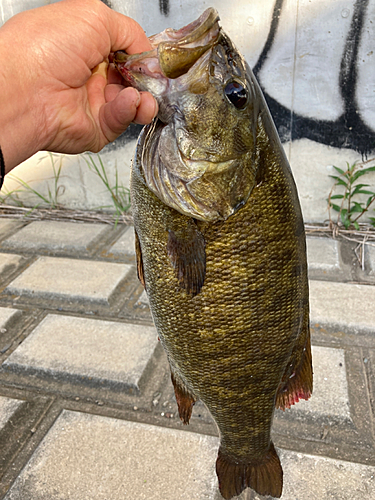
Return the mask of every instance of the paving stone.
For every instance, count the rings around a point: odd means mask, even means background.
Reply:
[[[94,302],[100,304],[108,304],[121,281],[126,277],[132,266],[118,263],[48,257],[40,257],[5,289],[7,293],[24,296],[51,299],[64,299]]]
[[[0,275],[6,271],[10,270],[11,267],[15,267],[19,264],[22,259],[22,256],[14,254],[0,253]]]
[[[138,383],[147,364],[157,344],[157,335],[155,327],[57,315],[48,315],[9,357],[3,365],[13,371],[22,371],[31,372],[40,377],[48,375],[61,380],[75,380],[98,385],[105,383],[112,386],[119,386],[130,387],[138,389]]]
[[[10,237],[2,242],[2,248],[30,251],[48,250],[51,251],[86,251],[88,246],[92,244],[99,239],[108,228],[106,224],[99,224],[64,222],[49,221],[35,221],[26,226]]]
[[[141,294],[136,303],[136,305],[145,306],[149,306],[149,300],[147,294],[145,290],[143,290],[142,294]]]
[[[19,227],[20,227],[24,224],[23,223],[17,220],[13,219],[5,219],[1,218],[0,221],[0,239],[7,236],[7,234],[8,234],[12,232]]]
[[[370,275],[375,275],[375,246],[366,245],[366,250],[367,250],[370,267]]]
[[[372,306],[375,302],[375,287],[372,286],[312,280],[310,282],[310,300],[311,322],[313,325],[317,324],[321,326],[347,331],[375,333],[375,319],[374,310]]]
[[[280,457],[284,471],[284,490],[282,500],[370,500],[375,498],[375,467],[332,459],[320,456],[315,456],[281,450]]]
[[[7,324],[11,318],[15,316],[16,315],[20,314],[20,311],[15,309],[0,307],[0,337],[1,339],[1,334],[5,332],[6,330]]]
[[[108,253],[113,255],[117,257],[131,256],[135,255],[135,238],[134,229],[131,225],[125,232],[116,242],[115,244],[110,247]]]
[[[56,500],[62,498],[72,500],[164,500],[169,498],[175,500],[211,499],[215,490],[214,467],[217,449],[217,439],[213,437],[103,417],[64,411],[49,432],[5,498],[9,500]]]
[[[62,499],[77,500],[150,500],[191,500],[195,499],[220,500],[214,468],[218,444],[218,438],[183,431],[68,411],[64,410],[37,449],[6,496],[5,500],[58,500]],[[375,496],[374,467],[278,449],[284,470],[284,485],[283,500],[339,499],[344,500],[372,500]],[[257,495],[251,498],[261,498]]]
[[[343,421],[351,419],[350,414],[349,400],[344,351],[341,349],[337,349],[317,346],[313,346],[312,349],[314,380],[314,388],[312,397],[307,401],[301,400],[289,410],[285,412],[297,412],[308,413],[315,418],[320,416],[335,417]]]
[[[23,402],[18,400],[13,399],[1,396],[0,397],[0,432],[2,429],[12,416],[18,408]]]
[[[338,270],[340,266],[339,257],[338,241],[333,239],[308,237],[306,240],[307,242],[307,257],[309,270],[332,271]]]

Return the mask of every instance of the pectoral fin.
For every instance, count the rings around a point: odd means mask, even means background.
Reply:
[[[193,296],[197,295],[200,291],[204,283],[206,267],[205,241],[203,236],[198,229],[193,219],[189,221],[186,225],[175,228],[168,229],[169,236],[167,246],[167,252],[175,272],[181,288]]]

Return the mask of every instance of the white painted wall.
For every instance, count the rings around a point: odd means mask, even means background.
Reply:
[[[329,175],[333,173],[332,164],[345,169],[346,162],[360,161],[364,152],[375,157],[375,0],[238,0],[232,3],[227,0],[198,1],[194,0],[111,0],[112,8],[137,19],[149,36],[168,27],[178,28],[197,18],[206,7],[213,6],[219,11],[222,25],[256,72],[270,105],[296,179],[304,215],[307,221],[324,221],[328,217],[326,200],[332,184]],[[71,159],[64,168],[65,192],[60,201],[68,206],[80,208],[93,208],[108,204],[109,200],[95,177],[82,162]],[[115,159],[121,176],[127,183],[129,160],[135,144],[133,140],[118,148],[109,150],[104,155],[105,161],[113,164]],[[42,0],[0,0],[0,20],[4,21],[21,10],[44,4]],[[36,163],[33,159],[17,168],[16,174],[29,180],[45,176],[49,166],[29,168]],[[366,179],[375,188],[375,175]],[[44,189],[40,180],[32,184],[39,189]],[[6,181],[7,189],[14,187],[10,181]],[[265,53],[266,41],[272,41]],[[275,6],[281,9],[276,13]]]

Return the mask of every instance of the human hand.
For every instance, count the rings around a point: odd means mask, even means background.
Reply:
[[[126,50],[129,54],[150,50],[150,44],[141,27],[133,20],[110,9],[98,0],[64,0],[57,3],[18,14],[9,20],[0,30],[0,84],[2,88],[0,126],[0,145],[3,151],[7,171],[39,150],[44,150],[67,153],[79,153],[87,150],[97,152],[121,134],[132,121],[141,124],[150,123],[157,111],[156,101],[148,92],[140,93],[132,88],[124,88],[121,83],[121,77],[111,66],[106,75],[101,64],[101,71],[91,71],[107,59],[110,53],[117,50]]]

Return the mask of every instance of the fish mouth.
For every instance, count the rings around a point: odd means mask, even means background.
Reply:
[[[153,50],[137,54],[130,55],[123,51],[114,52],[113,62],[127,84],[141,90],[148,90],[152,92],[156,85],[149,85],[149,78],[156,79],[160,81],[167,79],[175,79],[187,73],[200,57],[214,46],[218,41],[220,37],[219,15],[215,9],[209,7],[199,18],[188,25],[178,30],[169,28],[158,34],[148,37]]]

